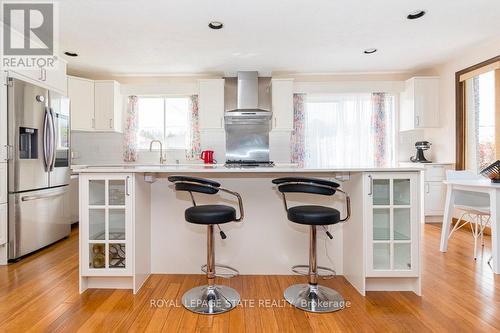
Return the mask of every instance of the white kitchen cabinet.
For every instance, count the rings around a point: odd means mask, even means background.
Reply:
[[[69,187],[69,194],[68,198],[69,202],[68,204],[70,220],[70,223],[75,223],[79,221],[79,183],[78,176],[76,175],[72,175],[70,180]]]
[[[199,81],[199,111],[200,129],[224,129],[224,79],[203,79]]]
[[[7,228],[8,215],[7,214],[7,206],[9,206],[5,203],[6,204],[0,204],[0,245],[2,245],[6,244],[8,239]]]
[[[37,85],[48,89],[53,90],[65,96],[67,95],[67,87],[66,74],[67,62],[63,59],[59,58],[57,66],[55,69],[50,69],[48,70],[44,68],[32,69],[22,69],[9,71],[9,76],[17,77],[21,79]]]
[[[95,81],[94,86],[94,102],[95,106],[94,110],[95,114],[95,130],[122,132],[122,107],[120,91],[120,86],[118,82],[110,80],[104,81]]]
[[[442,217],[444,213],[445,200],[446,196],[446,185],[442,182],[446,180],[446,171],[453,168],[453,164],[433,164],[425,164],[424,191],[424,213],[427,219],[431,222],[442,222]],[[427,218],[432,216],[437,217],[437,221],[431,221],[432,218]]]
[[[272,102],[273,122],[272,126],[273,130],[293,130],[293,79],[271,79],[272,97]]]
[[[133,203],[130,191],[132,175],[85,175],[80,178],[82,183],[80,192],[81,202],[80,227],[81,237],[85,240],[82,244],[81,253],[81,268],[83,276],[107,276],[111,275],[118,276],[131,274],[132,263],[130,253],[132,231],[131,230],[132,224]]]
[[[400,104],[400,131],[405,131],[423,128],[439,127],[439,77],[415,77],[406,81],[405,86],[405,91],[401,93]]]
[[[419,218],[419,185],[417,173],[371,173],[365,175],[366,190],[365,197],[366,249],[366,277],[419,277],[419,233],[420,229]]]
[[[71,102],[71,129],[82,131],[105,131],[122,132],[122,101],[120,91],[120,86],[118,82],[109,80],[103,81],[96,81],[75,77],[68,77],[68,94]]]
[[[446,196],[446,185],[441,182],[424,182],[424,198],[425,216],[442,216],[444,212],[444,208]]]
[[[80,291],[84,292],[88,288],[120,288],[133,289],[135,294],[150,274],[150,239],[149,208],[150,186],[140,177],[136,177],[132,174],[80,174],[79,179],[79,187],[80,265]],[[134,260],[138,254],[140,260]]]
[[[94,81],[76,77],[68,76],[68,95],[70,100],[71,122],[71,130],[88,131],[93,131],[95,123],[94,112]]]
[[[57,91],[61,93],[62,95],[67,96],[67,71],[66,73],[67,66],[67,62],[62,59],[60,59],[57,70],[45,70],[44,81],[48,86],[53,88]]]

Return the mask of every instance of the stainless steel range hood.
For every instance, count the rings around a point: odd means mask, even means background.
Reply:
[[[226,152],[226,161],[238,161],[269,162],[269,132],[271,128],[271,124],[272,112],[258,108],[258,73],[255,71],[237,72],[237,109],[225,112]]]
[[[241,71],[237,73],[237,108],[227,112],[243,112],[247,111],[256,112],[263,112],[270,113],[270,110],[263,110],[258,108],[259,101],[258,84],[258,71]]]

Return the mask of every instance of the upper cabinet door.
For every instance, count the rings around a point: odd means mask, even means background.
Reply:
[[[406,86],[405,91],[401,94],[400,107],[400,131],[405,131],[423,128],[439,127],[439,77],[415,77],[406,81]]]
[[[122,115],[121,102],[120,87],[118,82],[106,80],[107,81],[95,81],[95,129],[105,131],[114,131],[121,132],[121,113]]]
[[[57,63],[57,67],[53,69],[38,68],[36,69],[23,69],[11,71],[11,73],[14,73],[20,76],[19,78],[30,83],[35,84],[44,88],[50,89],[55,91],[66,96],[67,92],[66,61],[60,58]]]
[[[224,129],[224,79],[205,79],[203,80],[199,80],[199,106],[200,128],[203,129]]]
[[[45,83],[53,89],[65,96],[67,96],[67,83],[66,66],[66,62],[61,59],[58,62],[57,69],[53,70],[46,70],[44,74]]]
[[[273,123],[272,125],[273,129],[284,130],[293,130],[293,79],[272,79],[272,101]]]
[[[68,94],[70,101],[71,127],[72,130],[88,131],[92,131],[95,129],[94,108],[94,81],[75,77],[68,76]]]
[[[415,107],[416,127],[421,128],[439,127],[439,78],[416,78],[414,84],[414,99]]]

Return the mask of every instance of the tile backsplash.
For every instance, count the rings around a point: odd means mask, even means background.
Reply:
[[[123,133],[105,132],[87,132],[71,131],[72,164],[102,164],[123,163]]]
[[[72,165],[77,165],[100,164],[123,164],[123,134],[111,132],[87,132],[73,131],[71,134]],[[270,136],[270,159],[278,163],[289,163],[290,159],[289,140],[290,136],[290,132],[271,131]],[[209,149],[215,151],[215,159],[220,163],[225,163],[225,132],[222,130],[202,130],[200,134],[202,150]],[[167,163],[201,163],[201,160],[186,161],[184,150],[166,150]],[[151,152],[147,150],[140,150],[138,154],[138,161],[135,163],[159,163],[159,154],[158,150]]]

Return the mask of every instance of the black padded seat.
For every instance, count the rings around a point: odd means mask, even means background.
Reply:
[[[236,220],[236,210],[232,207],[224,205],[200,205],[198,206],[191,207],[185,210],[185,220],[190,223],[207,225],[214,224],[221,224],[231,222]]]
[[[297,206],[289,208],[287,212],[288,219],[293,222],[300,224],[311,225],[328,225],[335,224],[340,222],[340,213],[338,210],[331,208],[322,206],[310,205],[305,205],[301,206]]]

